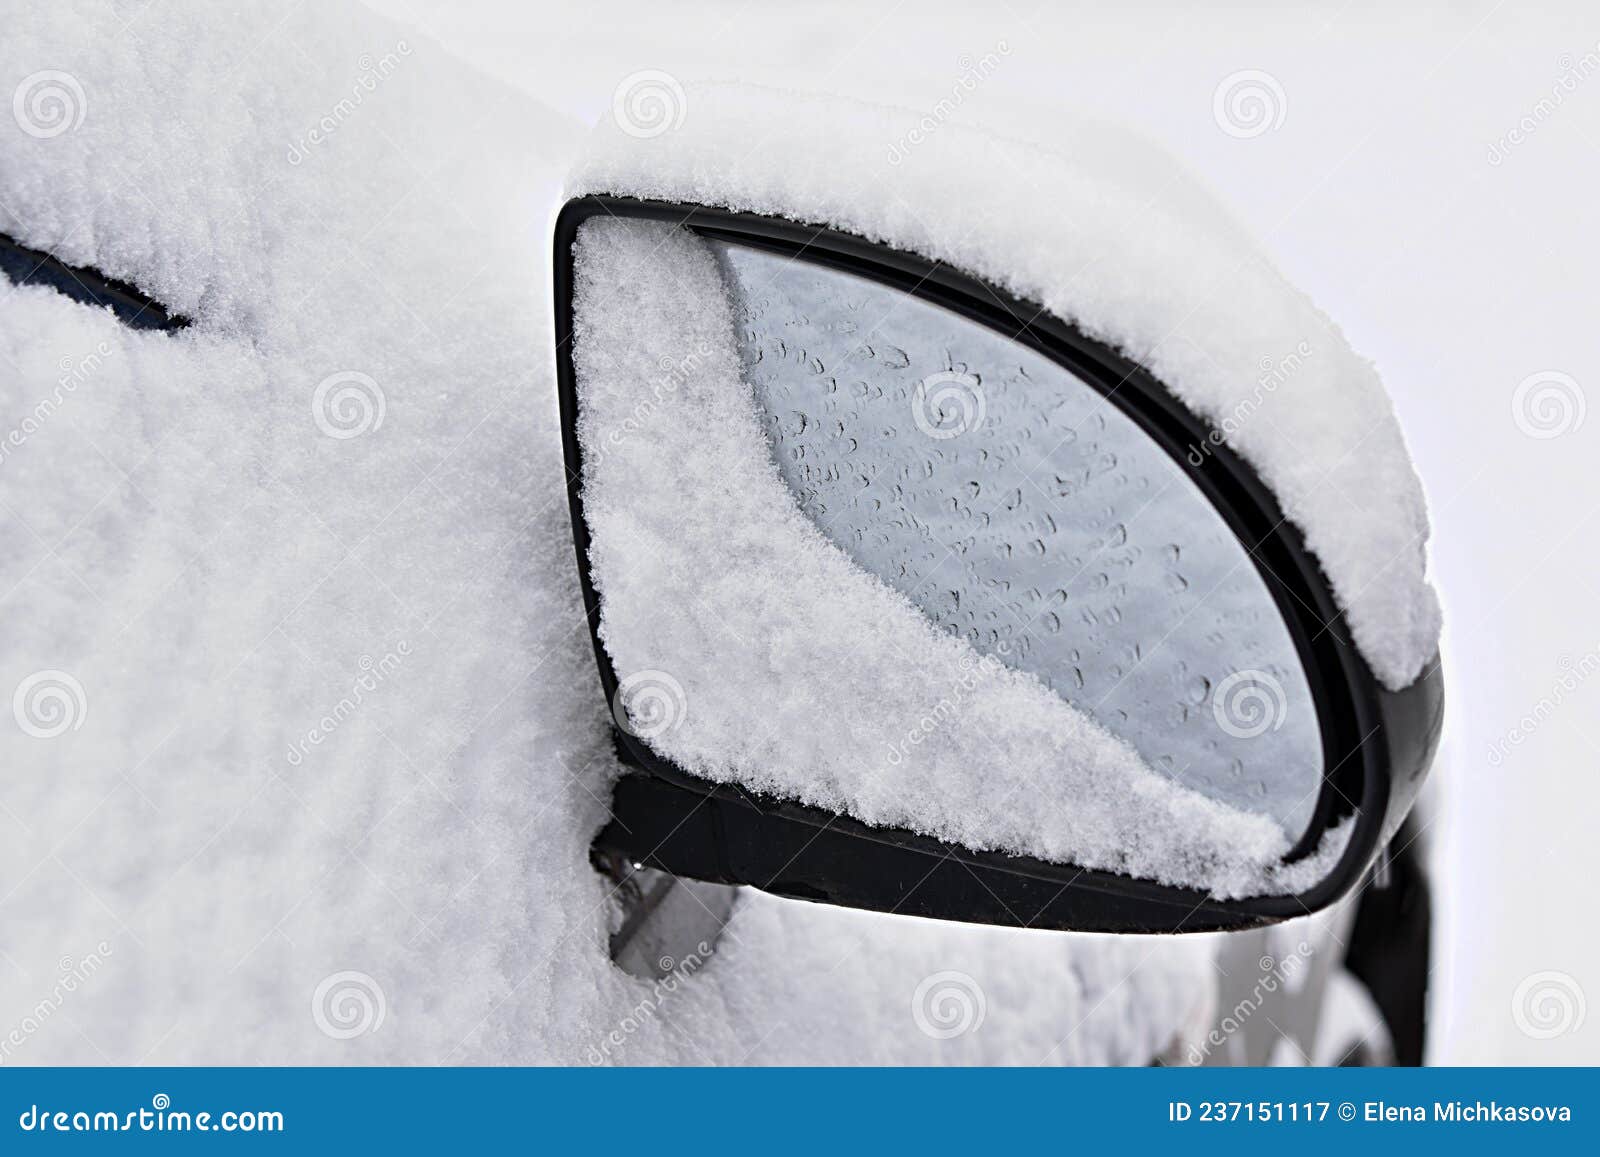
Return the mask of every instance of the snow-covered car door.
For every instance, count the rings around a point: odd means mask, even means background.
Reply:
[[[719,940],[641,981],[612,964],[607,941],[625,917],[613,884],[589,864],[616,770],[575,576],[548,337],[548,235],[577,127],[355,4],[132,7],[85,1],[5,7],[0,74],[15,99],[0,128],[0,232],[73,268],[123,281],[190,324],[176,332],[141,330],[44,285],[0,284],[0,526],[0,683],[14,706],[0,736],[0,1025],[24,1025],[17,1062],[908,1062],[1143,1063],[1206,1023],[1212,987],[1208,946],[901,921],[750,895]]]

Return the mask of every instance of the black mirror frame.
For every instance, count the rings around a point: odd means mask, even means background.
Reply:
[[[1386,833],[1397,830],[1427,775],[1443,723],[1443,683],[1436,655],[1413,685],[1396,693],[1383,688],[1348,638],[1328,580],[1266,485],[1225,443],[1208,444],[1209,429],[1141,366],[1036,306],[934,261],[827,227],[697,205],[598,195],[569,200],[557,218],[553,242],[554,302],[557,379],[569,499],[582,591],[608,714],[619,682],[599,637],[599,600],[589,572],[589,537],[581,496],[582,452],[576,433],[578,402],[571,354],[573,250],[579,225],[595,215],[663,221],[701,234],[864,276],[957,312],[1053,359],[1098,391],[1157,442],[1222,515],[1250,555],[1288,626],[1316,702],[1325,760],[1322,788],[1309,827],[1287,858],[1294,860],[1314,851],[1326,831],[1354,811],[1354,830],[1334,870],[1304,893],[1223,901],[1200,890],[996,852],[976,852],[901,830],[875,828],[841,815],[690,776],[620,727],[613,727],[619,758],[633,770],[616,785],[610,821],[593,844],[597,863],[615,857],[693,879],[757,887],[783,896],[925,917],[1060,930],[1165,933],[1246,928],[1308,914],[1339,899],[1365,876]]]

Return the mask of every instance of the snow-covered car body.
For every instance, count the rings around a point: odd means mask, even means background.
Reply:
[[[1209,942],[1139,941],[893,919],[746,894],[717,939],[696,942],[644,980],[613,965],[611,938],[628,917],[617,883],[593,871],[589,852],[617,772],[573,563],[549,334],[549,233],[582,129],[456,60],[402,26],[356,9],[222,11],[84,3],[9,12],[0,63],[15,92],[11,122],[0,126],[0,231],[24,247],[133,287],[188,326],[147,330],[39,284],[6,286],[0,296],[6,426],[0,488],[7,528],[0,661],[19,725],[0,736],[5,782],[0,1025],[19,1025],[7,1061],[620,1062],[1142,1063],[1205,1039],[1215,1004]],[[1414,648],[1385,656],[1395,672],[1408,670]]]

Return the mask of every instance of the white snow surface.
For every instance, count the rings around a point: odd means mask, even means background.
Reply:
[[[1441,624],[1438,600],[1426,577],[1427,512],[1424,497],[1387,395],[1371,363],[1353,352],[1335,324],[1275,270],[1265,255],[1177,164],[1096,125],[1063,119],[1055,149],[1004,137],[901,110],[741,84],[703,84],[664,102],[673,127],[665,133],[644,118],[605,119],[569,183],[570,193],[604,193],[727,207],[834,227],[950,264],[1035,302],[1142,363],[1260,473],[1321,563],[1360,651],[1384,685],[1397,690],[1413,682],[1437,650]],[[1281,383],[1272,371],[1299,352],[1299,362]]]
[[[1428,1052],[1448,1064],[1594,1064],[1600,1057],[1600,1017],[1561,1035],[1528,1035],[1514,1011],[1530,977],[1564,973],[1595,994],[1600,923],[1569,918],[1592,903],[1592,810],[1572,771],[1593,764],[1599,679],[1502,762],[1500,745],[1600,638],[1600,536],[1592,532],[1600,347],[1591,336],[1597,298],[1594,266],[1572,254],[1600,251],[1600,218],[1589,211],[1600,128],[1600,89],[1591,81],[1506,157],[1507,135],[1594,45],[1593,4],[1572,0],[1520,7],[1484,0],[1322,10],[1291,6],[922,4],[914,21],[890,5],[825,0],[762,17],[719,1],[611,6],[612,20],[573,23],[555,37],[545,9],[489,0],[374,0],[385,8],[430,20],[446,43],[503,78],[588,121],[610,113],[619,84],[643,68],[690,78],[738,76],[934,110],[941,100],[961,105],[952,120],[1058,141],[1067,109],[1101,110],[1124,143],[1130,126],[1188,164],[1269,247],[1275,262],[1337,319],[1352,343],[1379,365],[1430,496],[1430,567],[1445,607],[1446,736],[1429,786],[1437,810],[1422,815],[1438,906]],[[1218,126],[1216,94],[1240,73],[1270,73],[1285,97],[1242,139]],[[1538,849],[1540,887],[1512,887],[1489,848]],[[955,89],[956,69],[1005,43],[1011,53],[975,93]],[[1587,391],[1588,421],[1579,395],[1518,388],[1554,370]]]
[[[1187,1025],[1206,1025],[1210,945],[974,928],[849,912],[746,894],[715,957],[671,994],[624,976],[606,957],[619,906],[586,857],[617,772],[578,593],[551,376],[547,238],[574,129],[539,104],[469,70],[408,30],[344,4],[133,7],[80,1],[4,6],[0,70],[8,89],[41,72],[66,73],[69,129],[41,136],[0,115],[0,228],[27,244],[128,280],[197,321],[180,335],[138,332],[46,289],[0,286],[0,688],[6,696],[48,671],[64,715],[0,716],[0,1028],[4,1063],[395,1062],[1145,1062]],[[968,1032],[938,1032],[950,993],[984,1014]]]
[[[576,254],[574,355],[584,449],[584,499],[595,585],[601,597],[601,635],[647,743],[691,772],[843,813],[875,825],[910,829],[973,849],[997,849],[1235,895],[1301,889],[1325,874],[1349,834],[1343,828],[1320,855],[1285,871],[1278,866],[1291,841],[1272,818],[1218,802],[1150,768],[1134,750],[1042,683],[934,627],[905,597],[856,565],[802,513],[774,464],[736,348],[733,304],[709,245],[672,224],[598,217],[581,226]]]

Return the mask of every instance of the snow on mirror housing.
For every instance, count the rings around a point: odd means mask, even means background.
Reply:
[[[568,203],[557,222],[554,252],[558,381],[580,576],[625,776],[596,850],[689,878],[755,886],[792,897],[929,917],[1062,929],[1162,932],[1235,928],[1306,914],[1337,899],[1361,877],[1408,810],[1429,766],[1443,716],[1438,664],[1401,692],[1383,688],[1347,637],[1325,575],[1258,476],[1142,368],[1041,309],[938,263],[830,229],[706,207],[591,195]]]

